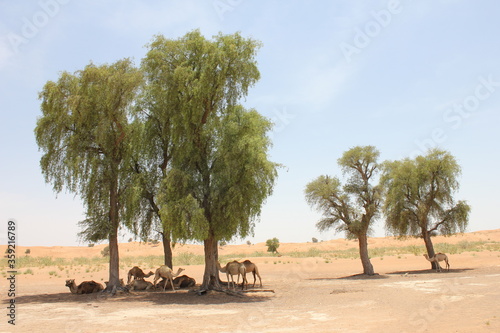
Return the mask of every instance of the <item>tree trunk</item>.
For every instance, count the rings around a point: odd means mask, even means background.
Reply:
[[[210,236],[204,241],[205,263],[205,269],[203,277],[203,281],[201,289],[210,290],[218,290],[222,289],[220,282],[219,276],[219,272],[217,267],[218,255],[218,243],[213,234],[210,231]]]
[[[431,235],[429,232],[425,231],[423,231],[423,237],[428,256],[431,258],[435,256],[435,252],[433,246],[432,240],[431,239]],[[437,269],[436,263],[434,262],[431,263],[431,268],[433,269]]]
[[[370,275],[375,275],[374,270],[369,258],[368,249],[367,234],[363,234],[358,236],[359,248],[360,257],[362,262],[363,268],[363,274]]]
[[[119,279],[119,263],[118,240],[119,213],[118,208],[118,184],[117,179],[111,183],[110,196],[109,220],[111,228],[109,235],[109,280],[106,290],[111,291],[115,288],[121,287]]]
[[[168,231],[164,229],[162,233],[161,232],[162,237],[164,256],[164,264],[171,268],[173,268],[172,255],[171,242],[170,238],[169,233]]]

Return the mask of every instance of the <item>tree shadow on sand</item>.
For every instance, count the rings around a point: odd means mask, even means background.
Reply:
[[[105,303],[122,302],[126,302],[151,303],[159,305],[177,304],[180,305],[197,305],[201,304],[205,305],[237,303],[264,302],[270,300],[272,296],[266,295],[243,295],[240,297],[229,295],[222,292],[211,292],[207,295],[198,296],[196,293],[185,290],[174,292],[164,292],[160,291],[146,292],[137,292],[123,293],[112,295],[106,292],[102,292],[90,294],[74,294],[67,292],[61,293],[28,295],[16,296],[15,301],[20,307],[23,304],[49,304],[66,303],[85,304],[107,302]],[[8,304],[9,300],[3,300],[1,304]]]
[[[335,277],[315,278],[311,278],[307,280],[310,280],[322,281],[343,280],[372,280],[385,279],[389,276],[381,275],[377,273],[373,275],[359,274],[352,275],[340,277]]]
[[[469,271],[473,271],[475,269],[469,268],[461,268],[459,269],[451,269],[448,271],[449,270],[443,269],[440,273],[433,269],[415,270],[398,271],[392,272],[386,273],[389,275],[411,275],[432,274],[444,274],[461,273]]]

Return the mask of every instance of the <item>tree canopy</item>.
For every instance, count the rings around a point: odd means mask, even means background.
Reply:
[[[134,203],[138,196],[135,186],[131,186],[130,170],[131,142],[133,128],[129,124],[130,111],[142,83],[142,74],[127,58],[108,65],[97,66],[91,63],[81,70],[74,73],[62,72],[57,82],[47,81],[40,94],[42,115],[38,120],[35,132],[37,142],[43,153],[40,164],[46,181],[52,184],[55,191],[60,192],[64,188],[81,196],[86,206],[86,219],[81,223],[84,228],[81,234],[85,240],[94,241],[109,239],[110,245],[110,288],[119,285],[117,232],[120,224],[129,224],[136,213]]]
[[[386,195],[383,210],[386,217],[386,228],[393,234],[402,236],[407,235],[422,237],[425,242],[428,254],[431,258],[435,254],[431,240],[431,236],[435,231],[447,236],[458,231],[463,232],[467,226],[470,210],[470,206],[464,201],[455,202],[454,195],[459,188],[458,178],[461,173],[461,169],[456,160],[449,152],[437,149],[432,149],[424,156],[418,156],[414,159],[407,158],[399,161],[389,161],[384,164],[384,170],[381,182],[385,189]]]

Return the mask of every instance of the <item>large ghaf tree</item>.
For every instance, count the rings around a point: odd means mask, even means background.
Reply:
[[[372,146],[357,146],[345,152],[338,162],[344,174],[349,177],[343,186],[337,177],[321,176],[307,184],[305,191],[306,200],[312,206],[323,213],[324,218],[317,223],[317,227],[321,231],[336,227],[337,231],[343,231],[347,233],[348,238],[358,238],[360,258],[363,268],[363,273],[367,275],[374,275],[374,270],[369,257],[368,248],[368,236],[371,225],[379,213],[381,202],[381,191],[379,186],[373,184],[373,179],[379,170],[379,165],[377,161],[379,154],[378,150]]]
[[[276,175],[277,164],[269,161],[267,152],[271,144],[267,136],[272,124],[254,110],[247,110],[237,103],[247,94],[248,89],[261,77],[256,65],[255,55],[260,44],[253,40],[244,38],[238,34],[226,35],[219,34],[209,41],[196,30],[177,40],[171,40],[159,35],[155,37],[143,62],[151,88],[149,92],[149,113],[158,105],[168,108],[169,116],[161,119],[169,121],[170,137],[173,149],[159,198],[160,212],[163,225],[170,231],[174,241],[196,240],[203,241],[205,253],[205,268],[202,289],[221,289],[217,265],[219,240],[229,240],[234,236],[244,237],[252,232],[255,219],[259,216],[262,203],[271,193]]]
[[[133,220],[138,193],[130,178],[130,158],[132,131],[129,121],[130,109],[134,102],[143,80],[141,73],[127,58],[108,65],[97,66],[91,63],[81,70],[74,73],[62,72],[57,82],[47,81],[40,94],[42,116],[38,119],[35,133],[37,142],[43,153],[40,164],[47,183],[52,183],[54,191],[59,192],[65,188],[81,197],[86,207],[86,219],[80,223],[85,227],[81,234],[84,239],[91,241],[108,240],[110,253],[109,277],[108,289],[112,289],[119,286],[119,270],[118,231],[121,224],[127,225]]]
[[[402,160],[385,162],[383,174],[381,181],[386,193],[383,211],[386,217],[386,228],[393,234],[400,236],[412,236],[421,237],[424,241],[429,257],[433,257],[435,253],[431,237],[435,233],[440,233],[444,235],[450,235],[459,231],[464,232],[468,224],[470,206],[464,201],[455,202],[454,195],[459,188],[458,178],[461,173],[461,169],[455,158],[448,152],[437,149],[431,149],[425,156],[418,156],[414,159],[407,158]],[[431,267],[436,268],[433,262]]]

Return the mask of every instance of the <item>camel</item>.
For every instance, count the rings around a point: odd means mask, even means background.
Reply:
[[[144,278],[146,278],[154,274],[151,270],[148,274],[145,274],[138,266],[134,266],[133,268],[129,270],[128,274],[128,278],[127,285],[130,284],[132,277],[134,277],[134,280],[144,280]]]
[[[122,279],[121,277],[120,282],[121,287],[125,287],[125,284],[123,278]],[[109,282],[110,281],[106,281],[104,282],[106,287],[108,286]]]
[[[195,286],[196,282],[195,279],[190,277],[186,275],[176,277],[173,281],[173,285],[175,289],[189,288]],[[168,285],[168,280],[163,278],[156,284],[156,288],[163,288],[166,290],[170,290],[172,286]]]
[[[196,285],[196,283],[195,279],[190,277],[186,275],[176,277],[173,281],[173,283],[176,288],[188,288],[192,287]]]
[[[227,278],[228,282],[228,285],[230,285],[229,276],[231,276],[231,281],[233,284],[233,288],[236,289],[236,285],[234,282],[233,274],[238,276],[238,283],[239,281],[239,275],[241,275],[243,279],[242,285],[242,289],[246,288],[245,287],[245,284],[247,284],[246,273],[246,269],[244,264],[239,262],[235,260],[235,261],[227,263],[225,267],[221,267],[220,262],[217,262],[217,268],[218,268],[220,272],[226,273]]]
[[[87,294],[99,292],[103,290],[104,290],[102,284],[96,282],[92,280],[93,281],[85,281],[81,283],[81,284],[77,286],[74,279],[68,279],[65,286],[69,287],[71,293],[76,294]]]
[[[167,283],[169,282],[168,279],[163,278],[153,287],[156,289],[171,290],[176,290],[174,289],[170,289],[172,288],[171,284]],[[174,283],[174,288],[179,288],[175,285]]]
[[[246,269],[246,273],[253,273],[254,280],[253,287],[255,287],[256,279],[256,274],[259,278],[260,284],[261,289],[262,288],[262,284],[261,277],[258,270],[258,267],[253,263],[249,260],[244,260],[243,263]]]
[[[127,286],[129,290],[148,290],[153,288],[153,283],[152,283],[149,281],[142,280],[138,279],[139,280],[132,280]]]
[[[450,267],[447,255],[443,253],[436,253],[434,257],[430,258],[429,257],[427,254],[424,254],[424,256],[430,263],[435,262],[436,266],[436,271],[441,271],[442,269],[439,263],[441,261],[445,261],[447,268],[448,272],[450,268]]]
[[[178,273],[173,273],[172,269],[166,265],[162,265],[156,270],[154,280],[153,286],[156,287],[156,283],[159,278],[162,277],[168,280],[170,280],[172,288],[173,289],[175,293],[175,289],[173,283],[173,278],[178,276],[184,270],[183,268],[179,268],[177,272]],[[166,282],[164,286],[164,292],[165,290]]]

